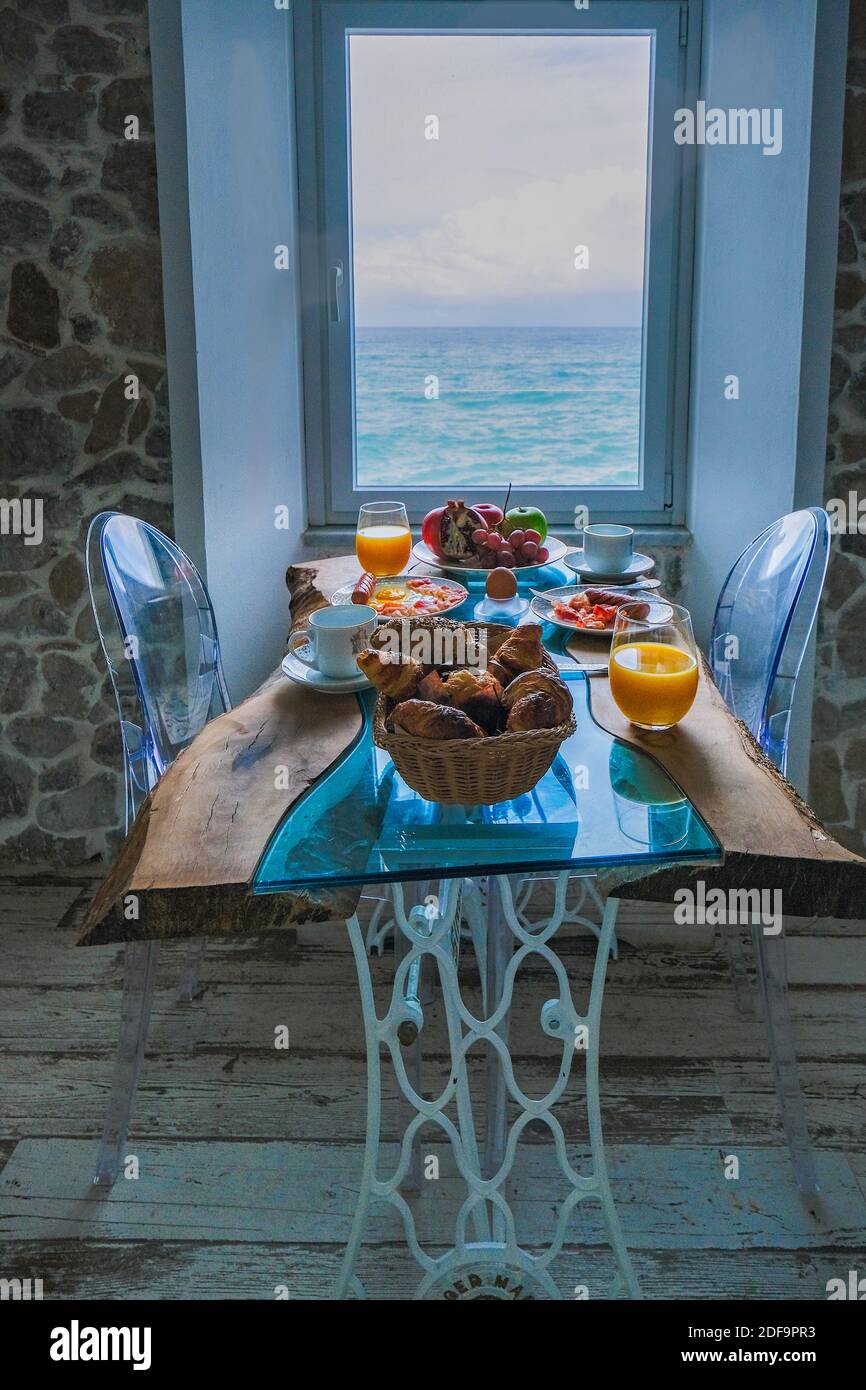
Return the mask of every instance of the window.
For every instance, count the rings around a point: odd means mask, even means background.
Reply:
[[[447,496],[500,501],[510,481],[517,500],[537,502],[561,526],[583,502],[596,520],[624,516],[650,522],[680,520],[685,450],[693,151],[674,142],[674,111],[686,103],[697,47],[687,5],[669,0],[592,0],[585,10],[566,0],[408,0],[309,0],[297,23],[305,394],[310,512],[313,524],[353,524],[360,504],[386,495],[404,499],[415,522]]]

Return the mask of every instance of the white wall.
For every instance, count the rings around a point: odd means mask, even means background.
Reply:
[[[764,156],[759,147],[705,146],[699,159],[687,523],[694,539],[688,562],[686,593],[700,641],[706,642],[719,589],[732,563],[749,539],[777,517],[797,507],[822,504],[835,269],[848,0],[705,0],[701,95],[712,107],[782,108],[783,144],[778,156]],[[805,792],[807,784],[813,654],[803,664],[792,730],[789,776]],[[725,400],[724,383],[728,374],[739,376],[739,400]]]
[[[186,156],[195,336],[197,347],[198,426],[202,477],[201,501],[207,578],[219,623],[229,687],[235,702],[255,687],[274,667],[282,653],[287,626],[286,564],[297,556],[306,518],[296,293],[296,182],[290,133],[293,98],[289,14],[270,3],[247,3],[243,0],[184,0],[181,13],[186,112]],[[177,89],[157,95],[157,135],[161,193],[177,194],[181,181],[173,166],[183,158],[183,126],[176,126]],[[150,0],[155,69],[176,43],[178,0]],[[166,262],[177,252],[175,206],[163,209],[163,251]],[[276,270],[274,248],[281,243],[291,247],[292,270]],[[274,528],[275,507],[288,505],[292,523],[289,531]],[[178,400],[171,375],[172,429],[189,404]],[[168,321],[188,313],[188,304],[174,305],[167,294]],[[177,502],[179,540],[184,541],[184,495]],[[180,461],[181,474],[195,465],[187,454]]]
[[[688,509],[688,524],[695,541],[689,558],[688,599],[702,641],[707,639],[717,593],[731,564],[750,536],[793,507],[798,421],[815,15],[815,0],[761,0],[760,4],[707,0],[704,21],[704,58],[700,93],[710,106],[783,109],[783,147],[778,156],[764,156],[757,146],[711,146],[699,153]],[[725,400],[723,383],[728,373],[739,376],[740,400]]]

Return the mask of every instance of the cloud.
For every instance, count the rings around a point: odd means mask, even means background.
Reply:
[[[644,181],[633,172],[611,167],[570,174],[558,180],[529,180],[508,193],[495,195],[444,213],[434,224],[408,234],[356,236],[356,311],[361,323],[369,318],[382,296],[417,298],[421,288],[426,299],[455,304],[468,298],[477,302],[560,294],[573,297],[631,290],[639,299],[643,280]],[[589,252],[589,269],[575,268],[575,246],[586,245]]]
[[[355,253],[355,307],[359,323],[403,323],[492,321],[508,304],[512,322],[562,322],[562,303],[574,323],[601,323],[606,302],[615,322],[640,322],[643,276],[649,45],[644,38],[517,36],[415,36],[353,37],[351,52],[353,217]],[[440,139],[424,139],[424,120],[429,113],[439,116]],[[589,270],[575,269],[575,246],[589,247]]]

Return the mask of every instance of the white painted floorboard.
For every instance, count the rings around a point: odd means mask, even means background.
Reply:
[[[29,1140],[19,1143],[0,1177],[0,1239],[46,1240],[99,1238],[212,1241],[342,1242],[349,1232],[361,1167],[362,1147],[236,1141],[130,1145],[139,1165],[139,1178],[118,1181],[109,1194],[95,1196],[90,1181],[94,1147],[89,1142]],[[776,1249],[860,1245],[866,1231],[866,1198],[845,1156],[826,1152],[819,1157],[819,1175],[826,1195],[813,1214],[802,1201],[790,1178],[785,1150],[756,1148],[742,1151],[739,1181],[725,1179],[721,1155],[706,1147],[610,1146],[609,1161],[614,1192],[629,1245],[637,1248],[746,1249],[762,1245],[770,1232]],[[552,1168],[546,1146],[532,1144],[517,1155],[513,1193],[519,1234],[531,1246],[544,1245],[553,1212],[567,1190]],[[440,1179],[427,1184],[412,1204],[425,1238],[441,1244],[466,1193],[444,1146],[430,1143],[422,1151],[440,1156]],[[401,1230],[398,1213],[384,1204],[376,1208],[369,1227],[372,1240],[396,1240]],[[596,1206],[587,1200],[576,1223],[581,1239],[593,1244],[605,1239]],[[387,1147],[382,1173],[396,1166],[398,1149]]]
[[[47,1297],[190,1298],[325,1298],[337,1271],[358,1185],[364,1117],[364,1064],[359,1004],[345,933],[341,925],[207,947],[200,996],[189,1006],[173,1002],[186,947],[180,942],[162,948],[155,1011],[129,1143],[141,1176],[95,1194],[91,1179],[118,1027],[123,948],[76,950],[72,944],[83,901],[81,884],[9,884],[0,884],[0,1263],[3,1273],[45,1277]],[[862,923],[789,922],[792,1011],[823,1196],[814,1212],[805,1207],[794,1186],[759,1019],[736,1011],[723,957],[696,939],[686,951],[663,908],[625,907],[622,956],[609,970],[602,1048],[602,1097],[614,1192],[636,1267],[648,1298],[824,1298],[826,1281],[866,1267],[866,929]],[[529,1245],[542,1246],[562,1192],[543,1141],[520,1144],[514,1194],[519,1236]],[[523,973],[513,1031],[516,1076],[532,1093],[545,1089],[557,1049],[537,1026],[551,977],[535,968]],[[391,1298],[408,1298],[416,1280],[394,1211],[375,1207],[363,1267],[370,1291]],[[612,1267],[595,1203],[578,1208],[557,1272],[563,1284],[609,1280]],[[440,1154],[442,1177],[412,1201],[422,1238],[435,1254],[456,1212],[459,1194],[450,1153],[427,1131],[421,1150]],[[441,1085],[447,1066],[442,1028],[432,1016],[425,1027],[426,1089]],[[585,937],[561,943],[577,998],[590,979],[593,950]],[[586,1141],[579,1066],[562,1120],[578,1155]],[[395,1085],[386,1070],[386,1138],[396,1140],[400,1123]],[[291,1028],[290,1052],[275,1053],[272,1030],[280,1022]],[[394,964],[389,955],[373,965],[380,992],[386,990]],[[467,993],[477,989],[477,972],[468,954],[461,967]],[[725,1180],[723,1158],[734,1153],[741,1163],[738,1181]]]

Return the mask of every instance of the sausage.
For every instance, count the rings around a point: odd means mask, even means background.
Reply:
[[[375,588],[376,578],[372,573],[364,572],[360,577],[356,584],[351,596],[351,603],[361,605],[367,605],[372,597]]]
[[[617,608],[627,603],[631,605],[633,617],[639,620],[646,618],[649,612],[649,604],[633,600],[627,595],[603,589],[587,589],[584,594],[591,605],[599,604]]]
[[[591,605],[600,604],[617,607],[628,601],[627,596],[610,590],[593,588],[589,588],[585,590],[585,596]]]
[[[630,615],[637,620],[645,619],[648,615],[650,610],[649,604],[644,602],[635,602],[631,604],[631,611]]]

